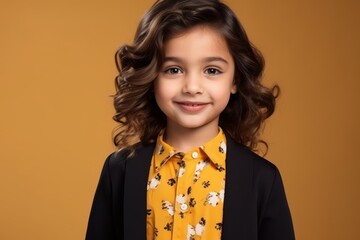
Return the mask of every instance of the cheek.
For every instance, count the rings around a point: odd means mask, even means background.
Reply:
[[[219,93],[217,97],[220,103],[221,106],[222,104],[222,108],[225,108],[226,107],[228,103],[230,98],[230,94],[232,94],[228,91],[223,91],[225,92]]]
[[[216,89],[212,92],[212,96],[218,103],[219,108],[221,108],[225,109],[228,103],[233,90],[232,86],[226,85],[228,86],[221,85],[223,86],[218,86],[217,88],[213,88]]]
[[[219,100],[222,99],[225,101],[227,101],[230,97],[231,94],[236,92],[237,89],[235,85],[232,82],[234,81],[231,79],[221,79],[224,81],[215,82],[217,83],[213,85],[211,89],[212,93],[213,96]]]
[[[164,103],[171,99],[171,87],[165,82],[164,82],[160,80],[155,80],[154,85],[154,92],[155,98],[157,103],[160,107],[164,105]]]

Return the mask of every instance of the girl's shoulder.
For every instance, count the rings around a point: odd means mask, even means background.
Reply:
[[[152,144],[144,145],[140,143],[135,143],[134,148],[135,150],[133,154],[130,154],[130,151],[126,150],[115,151],[109,155],[105,161],[105,164],[108,164],[110,169],[114,169],[124,168],[126,164],[127,161],[131,161],[135,159],[142,159],[146,158],[150,156],[151,157],[152,152],[154,148],[155,144]]]
[[[227,159],[227,165],[232,168],[239,172],[246,173],[252,180],[256,182],[269,183],[273,182],[276,178],[280,177],[280,173],[276,165],[263,157],[254,152],[247,147],[237,143],[232,140],[229,141],[229,151]]]
[[[259,168],[259,170],[262,169],[269,171],[273,171],[276,167],[273,163],[263,157],[259,155],[249,148],[243,145],[236,142],[236,141],[229,137],[227,137],[227,142],[229,150],[228,154],[230,158],[241,158],[241,162],[245,164],[253,165],[254,168]]]

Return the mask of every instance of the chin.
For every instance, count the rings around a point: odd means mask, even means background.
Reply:
[[[197,129],[210,127],[210,125],[213,125],[209,122],[199,122],[193,121],[190,121],[186,122],[178,123],[178,126],[182,127],[180,128],[189,129],[195,130]]]

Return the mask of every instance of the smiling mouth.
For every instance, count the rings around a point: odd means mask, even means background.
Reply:
[[[176,103],[180,108],[182,110],[186,112],[194,113],[199,112],[206,108],[208,104],[209,103],[201,102],[176,102]]]
[[[175,102],[178,104],[189,106],[197,106],[206,105],[209,103],[203,102],[189,102],[185,101],[187,102]]]
[[[197,106],[204,105],[207,103],[179,103],[187,106],[194,106],[192,107]]]

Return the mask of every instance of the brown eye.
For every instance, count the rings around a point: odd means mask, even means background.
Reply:
[[[207,68],[205,71],[206,74],[211,75],[216,75],[222,73],[221,71],[216,68]]]
[[[164,71],[166,74],[172,74],[170,75],[176,74],[180,74],[182,72],[180,68],[176,67],[172,67],[167,69]]]

